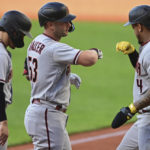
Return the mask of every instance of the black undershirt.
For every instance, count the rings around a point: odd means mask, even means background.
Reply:
[[[4,90],[3,92],[4,84],[2,83],[0,83],[0,122],[6,120],[7,120],[6,111],[5,110],[6,106],[5,97]]]

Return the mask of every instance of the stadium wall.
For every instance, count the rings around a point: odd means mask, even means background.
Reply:
[[[145,4],[150,5],[150,0],[58,0],[58,1],[66,4],[69,8],[71,13],[76,15],[77,16],[76,20],[85,21],[95,21],[114,22],[120,22],[127,21],[128,17],[128,13],[130,9],[137,5]],[[47,0],[0,0],[1,2],[0,16],[2,16],[4,13],[5,12],[9,10],[17,10],[21,11],[33,19],[37,19],[37,13],[40,7],[46,3],[51,1]]]

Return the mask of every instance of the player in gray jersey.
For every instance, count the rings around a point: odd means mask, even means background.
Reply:
[[[40,26],[44,26],[44,33],[37,36],[28,47],[27,56],[27,62],[29,77],[31,84],[31,93],[30,104],[26,110],[25,119],[25,125],[27,133],[32,137],[33,144],[35,150],[71,150],[71,146],[66,126],[68,115],[65,113],[70,102],[70,83],[75,84],[78,88],[80,84],[80,78],[75,74],[70,73],[71,64],[72,65],[92,66],[96,63],[98,59],[102,58],[102,52],[95,48],[88,50],[82,51],[78,49],[73,48],[66,44],[60,42],[61,38],[67,36],[68,32],[72,32],[74,28],[72,21],[76,16],[69,14],[69,10],[64,4],[57,2],[50,2],[41,7],[38,13],[39,20]]]
[[[138,113],[137,118],[137,120],[131,127],[125,135],[122,141],[118,147],[117,146],[117,150],[150,150],[150,96],[150,6],[146,5],[135,6],[130,12],[129,15],[129,22],[124,26],[131,24],[135,34],[137,38],[140,45],[139,53],[135,50],[134,46],[128,42],[124,41],[117,43],[116,47],[117,51],[120,51],[128,55],[132,64],[135,69],[135,74],[133,90],[133,103],[131,104],[127,107],[123,107],[118,114],[111,125],[115,128],[118,126],[118,127],[123,123],[132,118],[132,117],[136,112]]]
[[[7,105],[12,103],[12,87],[11,83],[12,75],[12,69],[11,54],[7,49],[7,47],[9,47],[13,49],[18,48],[22,48],[24,45],[24,39],[23,39],[25,35],[31,36],[29,32],[29,31],[31,27],[31,23],[28,17],[23,14],[23,13],[13,10],[14,11],[9,11],[4,14],[0,21],[0,150],[6,150],[7,148],[8,128],[7,122],[6,107]]]

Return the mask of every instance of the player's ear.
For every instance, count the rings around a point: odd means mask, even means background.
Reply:
[[[143,25],[139,24],[137,24],[138,31],[141,32],[143,31]]]
[[[52,28],[53,28],[54,24],[55,23],[49,21],[45,23],[44,27],[45,29]]]

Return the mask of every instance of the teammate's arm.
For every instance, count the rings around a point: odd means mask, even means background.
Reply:
[[[0,83],[0,145],[4,145],[7,140],[8,136],[8,131],[7,118],[5,108],[6,108],[5,99],[5,95],[3,91],[4,84],[2,83]]]
[[[150,88],[146,93],[140,100],[136,101],[135,102],[130,104],[129,106],[121,108],[120,110],[114,118],[112,122],[112,128],[117,128],[124,124],[127,120],[129,120],[141,109],[146,107],[150,105]]]
[[[77,62],[77,64],[85,66],[90,66],[94,65],[97,61],[97,60],[102,58],[103,56],[102,51],[95,48],[92,49],[83,51],[82,51],[79,56]]]
[[[29,74],[28,69],[27,62],[27,58],[26,56],[24,63],[24,68],[23,75],[27,78],[25,79],[29,80],[29,76],[28,72]]]
[[[128,55],[131,63],[134,68],[136,67],[136,64],[138,60],[139,55],[137,51],[136,50],[133,45],[126,41],[121,41],[123,42],[118,42],[116,45],[116,51],[120,51],[123,52],[123,53]]]

